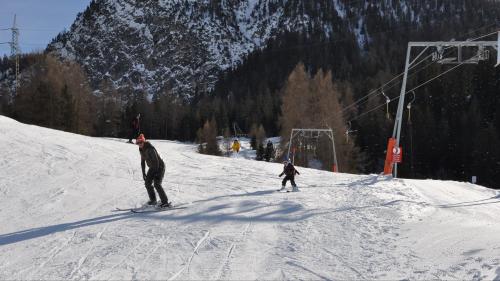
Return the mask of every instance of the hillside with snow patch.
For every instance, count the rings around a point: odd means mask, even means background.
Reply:
[[[248,0],[226,1],[203,0],[191,1],[165,0],[160,1],[104,0],[93,0],[87,9],[76,18],[70,29],[58,35],[48,47],[47,51],[64,59],[77,61],[86,71],[94,89],[98,89],[103,81],[109,82],[116,88],[139,90],[152,95],[170,90],[183,97],[192,98],[197,92],[212,90],[223,72],[237,67],[243,63],[248,55],[267,47],[271,40],[289,33],[304,33],[318,41],[322,38],[332,38],[336,40],[346,40],[341,33],[350,34],[361,50],[371,41],[370,21],[367,15],[380,16],[391,24],[419,24],[429,16],[433,21],[443,16],[441,10],[436,17],[431,11],[447,8],[454,17],[466,11],[464,4],[451,5],[434,1],[365,1],[348,2],[336,0],[319,1],[297,0]]]
[[[254,161],[236,157],[224,158],[197,154],[195,145],[168,141],[151,140],[166,163],[166,173],[163,184],[169,198],[176,204],[185,208],[153,213],[136,214],[129,212],[117,212],[115,208],[141,206],[147,199],[140,169],[140,160],[137,147],[122,140],[94,138],[28,125],[0,116],[0,154],[0,279],[76,280],[131,279],[205,280],[296,279],[397,279],[500,280],[500,218],[500,197],[497,191],[466,183],[423,180],[392,179],[375,175],[357,175],[333,173],[297,167],[302,174],[296,177],[301,193],[279,193],[281,164]]]

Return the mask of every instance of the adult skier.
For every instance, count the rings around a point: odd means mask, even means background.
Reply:
[[[285,177],[282,182],[282,188],[277,191],[281,191],[285,190],[285,186],[287,181],[290,180],[292,187],[292,191],[297,192],[295,191],[299,191],[297,186],[294,180],[295,174],[301,175],[300,174],[299,172],[298,172],[290,161],[285,161],[283,162],[284,166],[283,172],[278,176],[281,177],[285,173]]]
[[[268,140],[265,151],[264,158],[268,163],[274,154],[274,147],[271,141],[269,140]]]
[[[159,207],[171,207],[171,205],[168,201],[167,195],[165,193],[161,185],[162,180],[164,176],[165,170],[165,165],[163,161],[160,157],[158,153],[151,143],[146,141],[144,135],[140,134],[135,143],[139,146],[139,150],[141,157],[141,165],[143,177],[149,198],[150,200],[146,203],[149,205],[156,205],[157,202],[154,189],[155,188],[161,200]],[[145,163],[149,168],[146,175],[145,168]],[[155,187],[153,189],[153,182]]]
[[[140,112],[131,122],[130,134],[129,137],[129,143],[133,143],[131,139],[135,139],[140,133]]]

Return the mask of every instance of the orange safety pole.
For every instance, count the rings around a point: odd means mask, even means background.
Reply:
[[[389,138],[388,143],[387,149],[385,162],[384,169],[384,175],[387,175],[392,174],[393,166],[393,150],[396,140],[395,138]]]

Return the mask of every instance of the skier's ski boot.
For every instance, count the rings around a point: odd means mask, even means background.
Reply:
[[[286,187],[284,186],[281,187],[281,188],[276,191],[285,191]]]
[[[297,186],[293,186],[292,191],[293,192],[298,192],[299,190]]]
[[[171,208],[172,206],[171,202],[164,202],[166,203],[161,203],[159,206],[159,208]]]
[[[146,205],[153,206],[155,206],[157,203],[157,201],[153,201],[151,200],[147,202]]]

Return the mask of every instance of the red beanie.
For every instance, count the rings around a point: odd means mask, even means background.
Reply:
[[[136,142],[136,144],[142,143],[146,141],[144,136],[145,135],[141,134],[137,137]]]

